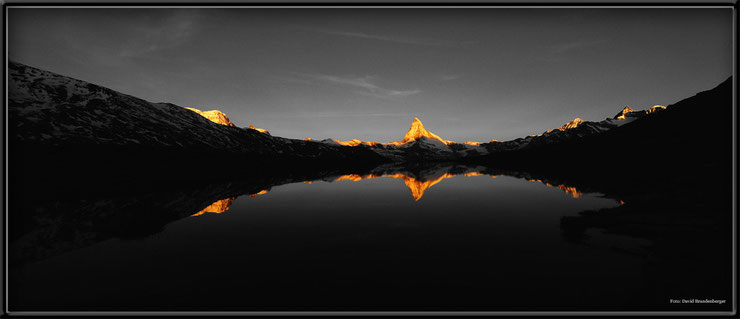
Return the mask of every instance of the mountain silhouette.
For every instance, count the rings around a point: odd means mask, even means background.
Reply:
[[[583,142],[610,132],[634,131],[638,124],[665,113],[672,113],[675,106],[655,106],[639,112],[625,106],[616,116],[597,122],[577,118],[558,128],[508,141],[472,142],[458,143],[446,140],[426,129],[419,118],[414,118],[402,140],[384,143],[357,140],[343,141],[331,139],[321,141],[290,139],[273,136],[266,130],[254,127],[240,128],[223,113],[217,110],[205,111],[164,103],[152,103],[99,86],[10,61],[8,83],[9,145],[12,160],[43,176],[61,173],[77,177],[84,175],[96,176],[96,171],[105,170],[109,178],[132,178],[136,176],[181,176],[180,172],[194,166],[216,165],[233,174],[250,174],[261,167],[286,167],[348,165],[373,165],[386,162],[485,161],[493,159],[518,158],[535,151],[556,148],[565,149],[567,145]],[[572,157],[561,152],[561,158]]]

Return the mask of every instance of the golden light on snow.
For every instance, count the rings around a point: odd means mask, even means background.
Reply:
[[[581,118],[575,118],[575,119],[558,128],[558,130],[563,131],[567,130],[568,129],[572,129],[577,127],[584,122]]]
[[[193,108],[187,107],[185,108],[196,113],[215,123],[228,126],[235,127],[235,124],[231,122],[227,116],[222,112],[218,110],[203,111]]]
[[[662,110],[665,110],[666,108],[665,106],[657,105],[655,105],[647,110],[646,112],[649,114]]]
[[[257,128],[252,125],[251,125],[247,128],[251,129],[256,130],[261,133],[270,133],[267,130],[259,128]]]
[[[409,130],[401,141],[396,141],[381,143],[374,141],[365,141],[357,139],[354,139],[347,141],[332,139],[331,140],[338,144],[345,146],[351,146],[366,145],[370,146],[383,145],[387,145],[400,146],[417,140],[422,138],[426,138],[438,141],[447,145],[453,145],[457,142],[445,140],[433,133],[426,130],[421,122],[418,118],[415,117]],[[477,142],[466,142],[465,144],[477,146],[481,144]]]
[[[621,120],[625,120],[625,115],[632,112],[636,112],[633,110],[628,106],[626,106],[619,114],[616,118],[616,119]]]

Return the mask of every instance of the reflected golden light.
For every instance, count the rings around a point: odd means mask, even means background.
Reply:
[[[552,184],[548,182],[545,182],[539,179],[530,179],[527,181],[534,182],[538,182],[543,184],[549,187],[554,187],[564,191],[566,193],[570,195],[574,198],[578,198],[583,195],[583,193],[579,191],[574,187],[570,186],[566,186],[565,184],[555,185]]]
[[[583,194],[574,187],[570,186],[566,186],[562,184],[555,187],[562,190],[566,193],[570,195],[574,198],[578,198],[583,195]]]
[[[403,179],[405,184],[410,190],[415,201],[418,201],[423,195],[426,189],[440,182],[441,180],[452,177],[457,175],[447,173],[433,180],[423,181],[410,176],[405,175],[401,173],[394,174],[379,175],[371,174],[363,176],[356,174],[351,174],[340,176],[333,181],[341,181],[345,180],[357,182],[366,179],[373,179],[383,177],[397,179]],[[469,176],[475,176],[474,174]],[[477,173],[479,175],[483,174]]]
[[[365,178],[357,174],[347,174],[349,175],[344,175],[334,180],[337,181],[347,180],[354,181],[359,181]]]
[[[233,202],[237,197],[231,197],[233,198],[228,198],[216,201],[210,205],[198,212],[190,216],[197,216],[201,215],[205,213],[222,213],[228,210]]]
[[[249,195],[252,197],[255,197],[259,195],[262,195],[268,193],[268,190],[261,190],[260,192]]]
[[[304,181],[304,183],[308,184],[312,184],[314,182],[310,181]]]
[[[373,179],[381,177],[396,179],[403,179],[405,184],[409,189],[415,201],[420,200],[427,189],[435,185],[445,179],[457,176],[457,174],[446,173],[434,179],[425,180],[416,178],[402,173],[397,173],[393,174],[386,174],[382,175],[370,174],[365,175],[351,174],[343,175],[336,178],[332,181],[351,181],[356,182],[368,179]],[[528,179],[528,181],[541,183],[549,187],[557,188],[563,191],[572,197],[577,198],[581,197],[583,193],[572,186],[568,186],[564,184],[556,185],[544,181],[540,179]],[[481,172],[467,172],[460,175],[467,177],[487,175]],[[498,175],[491,175],[491,178],[494,179],[504,175],[500,174]]]
[[[454,177],[456,175],[447,173],[434,180],[425,181],[421,181],[416,179],[412,177],[408,177],[404,178],[404,182],[411,192],[413,197],[416,202],[424,195],[425,190],[438,183],[442,180],[448,178]]]

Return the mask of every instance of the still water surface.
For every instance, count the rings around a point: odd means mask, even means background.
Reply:
[[[472,174],[438,174],[421,178],[388,173],[386,177],[352,175],[276,186],[267,191],[218,199],[210,206],[183,213],[188,216],[167,224],[161,232],[138,239],[111,238],[45,258],[11,266],[11,309],[26,310],[202,310],[206,311],[299,310],[605,310],[618,309],[639,299],[644,282],[641,257],[607,248],[619,245],[636,249],[650,243],[589,230],[590,245],[567,242],[561,233],[560,218],[588,210],[619,206],[621,201],[569,187],[502,175]]]

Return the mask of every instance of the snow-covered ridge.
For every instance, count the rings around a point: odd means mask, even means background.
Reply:
[[[218,117],[213,121],[192,110],[169,103],[153,103],[100,86],[10,61],[8,65],[8,125],[10,145],[36,145],[40,147],[58,146],[63,147],[74,145],[90,149],[95,146],[124,147],[144,151],[169,149],[198,152],[216,152],[228,154],[246,154],[297,159],[310,158],[335,160],[345,158],[374,158],[378,156],[362,150],[349,150],[339,147],[304,141],[273,137],[266,130],[235,127],[222,112],[211,112]]]
[[[604,132],[666,109],[662,106],[655,106],[643,111],[635,111],[627,106],[615,116],[599,122],[587,121],[577,118],[556,129],[522,138],[501,142],[494,139],[486,143],[471,141],[460,143],[446,140],[426,129],[418,118],[414,118],[402,140],[384,143],[357,140],[344,141],[332,139],[319,141],[290,139],[271,136],[266,130],[250,126],[246,128],[236,127],[222,111],[202,111],[166,103],[153,103],[86,82],[9,61],[8,78],[8,108],[10,137],[19,142],[58,145],[76,144],[85,145],[111,145],[180,148],[261,154],[268,156],[319,156],[331,153],[341,157],[351,153],[382,157],[395,161],[451,160],[459,158],[486,155],[494,152],[516,150],[564,141]]]
[[[198,114],[215,123],[228,126],[233,126],[231,127],[237,126],[231,122],[229,118],[222,112],[218,110],[201,111],[201,110],[189,107],[185,107],[185,108],[194,112]]]
[[[321,141],[321,143],[354,147],[366,147],[387,158],[402,159],[408,158],[407,150],[411,149],[426,152],[429,159],[447,158],[451,159],[463,157],[483,155],[498,151],[506,151],[517,150],[544,144],[551,144],[567,140],[600,133],[629,123],[650,114],[667,109],[663,106],[657,105],[647,110],[639,111],[626,107],[615,116],[598,122],[588,121],[578,118],[568,122],[556,129],[548,130],[540,134],[503,142],[493,139],[487,143],[468,141],[461,143],[445,140],[437,135],[425,129],[419,118],[414,118],[410,128],[402,140],[384,143],[371,142],[355,139],[344,141],[329,138]]]

